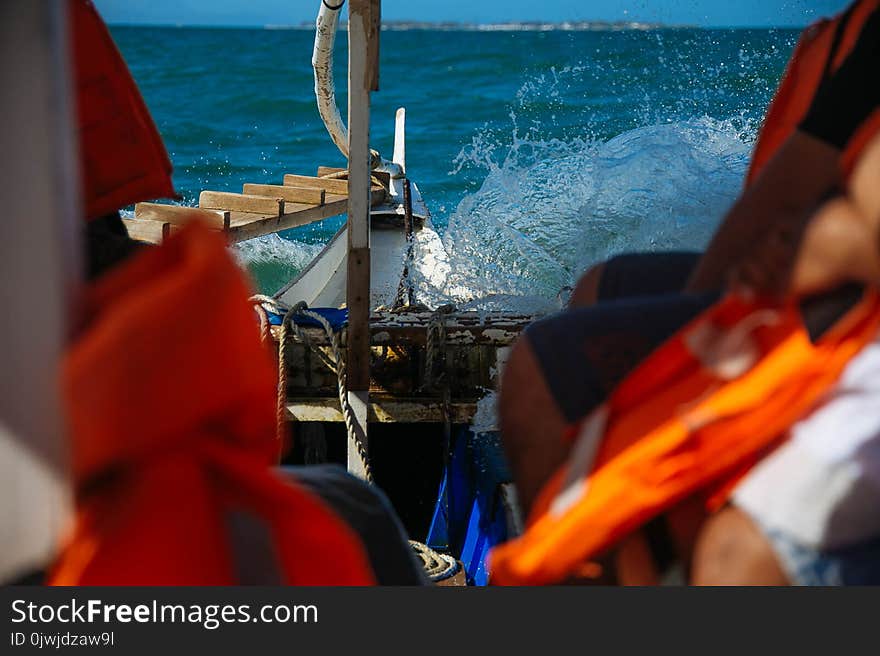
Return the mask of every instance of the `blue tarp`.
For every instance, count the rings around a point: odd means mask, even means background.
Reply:
[[[347,323],[348,317],[348,309],[324,308],[307,308],[312,312],[316,313],[327,319],[335,331],[341,328]],[[293,315],[292,319],[297,325],[307,327],[321,327],[319,323],[313,319],[300,315]],[[282,320],[282,315],[269,311],[267,315],[271,325],[280,325]]]

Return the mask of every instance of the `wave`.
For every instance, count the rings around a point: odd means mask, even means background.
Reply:
[[[689,120],[648,125],[628,131],[604,142],[586,138],[544,140],[534,133],[520,138],[514,128],[511,145],[504,147],[481,132],[458,154],[458,170],[465,166],[483,167],[487,172],[478,190],[465,196],[450,217],[440,245],[435,238],[417,244],[417,257],[441,263],[439,271],[415,271],[423,302],[434,305],[450,301],[466,309],[546,312],[560,306],[562,294],[589,265],[624,251],[691,250],[704,248],[720,219],[739,193],[755,135],[732,122],[703,117]]]
[[[239,263],[250,271],[257,288],[265,293],[274,293],[299,273],[320,252],[322,244],[308,244],[283,237],[277,234],[270,234],[237,244],[233,251]]]
[[[497,133],[482,130],[458,154],[452,174],[474,168],[484,170],[479,189],[462,197],[441,234],[429,226],[417,234],[412,279],[419,301],[433,307],[452,302],[462,310],[532,312],[547,312],[559,308],[568,289],[588,266],[624,251],[691,250],[703,248],[723,215],[739,193],[755,134],[737,122],[703,117],[692,120],[652,124],[630,130],[606,141],[589,138],[543,139],[536,130],[521,138],[515,126],[509,144],[501,143]],[[243,242],[232,249],[241,265],[251,272],[258,290],[273,293],[295,276],[321,251],[322,243],[309,243],[274,234]]]

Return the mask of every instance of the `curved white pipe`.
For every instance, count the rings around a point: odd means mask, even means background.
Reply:
[[[342,119],[336,100],[333,70],[333,55],[339,15],[345,0],[322,0],[316,23],[316,33],[312,61],[315,83],[315,94],[320,115],[333,141],[345,157],[349,158],[348,141],[348,130]],[[388,172],[394,179],[404,177],[403,166],[395,162],[388,162],[374,150],[370,165],[373,170]]]
[[[333,71],[333,52],[339,15],[344,0],[339,0],[333,9],[323,0],[316,22],[316,33],[312,61],[314,71],[316,99],[320,115],[332,139],[344,156],[348,159],[348,131],[343,122],[336,102]],[[331,3],[337,0],[330,0]]]

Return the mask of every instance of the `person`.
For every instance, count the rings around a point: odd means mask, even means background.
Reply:
[[[850,361],[834,391],[820,405],[791,427],[789,439],[761,461],[734,490],[728,506],[707,519],[694,550],[692,581],[705,584],[742,583],[839,585],[880,583],[880,518],[876,511],[880,486],[880,403],[880,333],[877,338]],[[863,154],[848,184],[848,192],[825,203],[808,222],[793,266],[787,293],[801,297],[836,288],[845,282],[860,281],[880,288],[880,136],[875,136]],[[756,249],[755,262],[775,256],[773,244]]]
[[[146,247],[129,238],[118,209],[137,201],[173,195],[170,161],[151,117],[107,29],[91,1],[70,0],[79,123],[86,272],[89,283],[79,303],[81,321],[65,355],[61,376],[69,428],[77,513],[73,529],[45,580],[52,584],[372,584],[421,585],[428,582],[385,495],[335,466],[273,468],[276,453],[274,368],[260,338],[244,275],[227,251],[224,238],[198,225],[189,226],[158,247]],[[186,306],[198,296],[208,309],[198,321],[186,316]],[[200,328],[202,320],[212,323],[209,331]]]
[[[863,90],[875,88],[857,81],[869,79],[878,55],[872,50],[877,28],[877,1],[856,2],[836,20],[807,30],[790,68],[800,60],[798,53],[845,31],[845,43],[862,34],[851,46],[859,50],[846,60],[846,70],[838,70],[808,98],[813,111],[807,116],[787,117],[778,100],[791,100],[791,86],[806,77],[799,71],[789,71],[767,116],[790,124],[791,134],[769,155],[765,148],[778,145],[777,126],[766,122],[757,146],[748,187],[726,217],[706,254],[676,253],[622,255],[589,271],[574,290],[570,311],[532,325],[510,355],[502,385],[500,413],[505,442],[526,511],[539,486],[564,457],[565,450],[542,436],[562,434],[566,426],[579,419],[657,345],[719,296],[724,270],[732,276],[733,262],[744,257],[748,247],[761,241],[751,233],[765,233],[777,225],[777,235],[797,235],[796,225],[817,202],[839,186],[839,164],[842,148],[865,120],[877,100]],[[856,79],[846,99],[829,86],[833,78]],[[598,301],[604,306],[600,313],[590,307]],[[730,234],[748,232],[737,241]],[[847,112],[835,113],[843,105]],[[774,139],[763,139],[768,131]]]
[[[687,253],[621,256],[589,271],[574,291],[571,311],[534,324],[516,345],[503,377],[500,407],[502,434],[524,507],[527,512],[540,488],[569,453],[566,440],[547,439],[546,435],[563,435],[566,429],[602,401],[627,374],[655,348],[717,299],[726,282],[746,284],[777,296],[788,290],[800,239],[816,206],[841,188],[841,156],[851,168],[876,127],[877,87],[867,83],[878,62],[878,11],[876,2],[857,2],[834,21],[823,23],[806,31],[762,131],[745,192],[731,210],[704,256]],[[809,77],[802,68],[808,64],[819,70],[810,89]],[[700,554],[711,553],[704,540]],[[756,249],[761,237],[766,247]],[[772,145],[769,155],[763,143]]]
[[[582,563],[600,558],[604,582],[657,583],[665,558],[692,559],[692,583],[819,584],[872,584],[880,581],[880,522],[876,512],[880,458],[880,418],[874,410],[880,401],[880,203],[880,140],[878,136],[858,165],[843,195],[827,202],[809,221],[792,275],[791,297],[810,296],[781,306],[729,295],[662,346],[579,426],[570,458],[542,491],[524,535],[492,552],[493,580],[503,584],[537,584],[559,582],[587,572]]]

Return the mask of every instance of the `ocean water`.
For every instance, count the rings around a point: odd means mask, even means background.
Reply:
[[[372,147],[391,154],[395,108],[407,107],[407,167],[432,211],[434,230],[421,238],[416,256],[425,264],[415,271],[420,299],[431,305],[452,301],[464,308],[535,310],[555,307],[562,291],[591,263],[620,251],[701,248],[739,191],[759,124],[798,36],[794,30],[659,29],[573,32],[386,31],[382,33],[380,91],[373,95]],[[301,30],[114,27],[113,33],[157,122],[173,161],[175,185],[187,204],[195,204],[201,189],[240,191],[244,182],[279,183],[284,173],[314,174],[316,165],[345,165],[326,133],[315,106],[310,62],[313,32]],[[262,292],[272,293],[300,270],[340,226],[340,218],[240,244],[236,250]],[[345,81],[345,37],[341,33],[337,47],[337,81]],[[338,88],[339,102],[345,107],[345,89]]]

